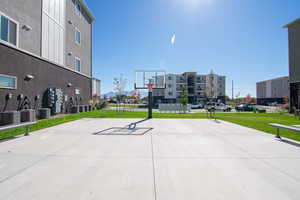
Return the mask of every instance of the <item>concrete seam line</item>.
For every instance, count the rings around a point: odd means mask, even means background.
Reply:
[[[75,144],[75,142],[76,142],[82,138],[83,136],[75,140],[70,144],[68,144],[65,146],[57,150],[50,154],[45,155],[45,156],[40,159],[39,159],[26,167],[23,168],[19,170],[14,174],[7,177],[1,180],[0,179],[0,184],[2,184],[10,179],[19,175],[20,174],[21,174],[28,169],[45,160],[46,160],[51,157],[55,157],[56,156],[55,154],[66,148]]]
[[[152,159],[152,163],[153,179],[153,183],[154,195],[154,199],[157,200],[157,190],[156,181],[155,166],[154,155],[153,140],[152,134],[150,135],[151,137],[151,149]]]
[[[249,159],[253,159],[260,162],[265,165],[269,167],[286,176],[294,181],[299,182],[300,180],[298,178],[291,175],[287,172],[284,171],[277,167],[272,165],[272,164],[265,160],[269,158],[258,158],[258,157],[253,155],[253,154],[249,152],[240,145],[232,142],[226,136],[220,135],[213,133],[216,137],[218,137],[222,140],[229,143],[230,144],[243,152],[249,156],[248,160]],[[216,128],[212,128],[215,129],[213,130],[217,132],[217,130]]]

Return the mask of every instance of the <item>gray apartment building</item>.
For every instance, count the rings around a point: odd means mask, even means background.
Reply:
[[[288,28],[289,58],[289,66],[290,86],[290,107],[292,112],[295,108],[300,108],[300,18],[299,18],[283,27]]]
[[[0,11],[0,111],[7,110],[20,110],[28,108],[47,107],[49,91],[57,90],[61,94],[62,106],[66,107],[76,104],[87,104],[91,98],[92,94],[92,24],[95,19],[83,0],[1,0]]]
[[[268,105],[275,102],[279,104],[284,104],[284,97],[290,93],[289,90],[289,78],[290,77],[286,76],[285,77],[281,77],[269,80],[263,81],[256,83],[257,103],[259,105]]]
[[[197,103],[205,104],[209,100],[216,101],[214,102],[220,101],[225,103],[225,95],[226,77],[222,76],[212,73],[204,75],[198,74],[195,72],[186,72],[182,74],[166,74],[166,89],[159,89],[153,91],[154,102],[157,103],[161,102],[164,103],[176,103],[180,102],[180,95],[184,86],[187,90],[189,103],[194,104],[199,104]]]

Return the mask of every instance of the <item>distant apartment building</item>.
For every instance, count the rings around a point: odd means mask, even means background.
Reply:
[[[95,97],[100,98],[101,96],[101,81],[95,78],[92,78],[92,95],[93,99]]]
[[[256,83],[257,99],[257,104],[260,105],[267,105],[275,102],[279,104],[284,104],[284,98],[287,94],[289,97],[289,78],[287,75],[286,77],[282,77],[270,80],[268,80]]]
[[[300,108],[300,18],[299,18],[294,21],[286,25],[285,28],[288,28],[289,48],[289,66],[290,86],[290,107],[292,112],[295,108]]]
[[[69,106],[76,103],[87,104],[91,98],[92,94],[92,24],[95,19],[83,0],[1,0],[0,13],[0,110],[17,110],[28,108],[47,107],[47,92],[49,88],[59,89],[64,106]]]
[[[200,103],[205,104],[209,100],[216,101],[225,102],[225,86],[226,80],[225,76],[221,76],[213,73],[205,75],[198,74],[195,72],[186,72],[182,74],[166,74],[166,89],[158,89],[153,91],[154,102],[157,103],[161,102],[162,103],[176,103],[180,102],[180,94],[185,86],[188,95],[189,103],[196,104]]]

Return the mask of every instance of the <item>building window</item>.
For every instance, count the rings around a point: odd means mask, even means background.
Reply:
[[[0,88],[15,89],[17,89],[17,78],[12,76],[2,75],[0,73]]]
[[[0,14],[0,38],[1,40],[6,42],[15,46],[17,46],[17,40],[18,24],[10,19]]]
[[[75,7],[75,11],[80,17],[81,15],[81,6],[79,2],[76,2]]]
[[[76,27],[75,29],[75,43],[77,44],[81,44],[81,33]]]
[[[81,60],[79,58],[75,58],[75,71],[80,72],[81,72]]]

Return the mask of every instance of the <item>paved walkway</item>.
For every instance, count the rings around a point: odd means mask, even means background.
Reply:
[[[300,144],[293,142],[282,142],[274,139],[272,135],[225,122],[216,123],[212,120],[157,119],[145,121],[138,126],[145,129],[127,131],[112,127],[122,127],[137,119],[84,119],[33,133],[28,137],[24,137],[0,143],[0,200],[7,200],[203,200],[217,199],[232,200],[275,200],[300,199]]]

